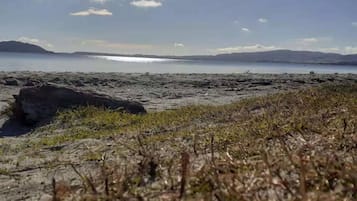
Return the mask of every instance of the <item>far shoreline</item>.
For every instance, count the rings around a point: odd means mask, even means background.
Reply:
[[[215,59],[213,58],[220,55],[213,55],[191,56],[174,56],[166,55],[162,56],[158,55],[145,55],[137,54],[139,55],[123,54],[100,53],[84,52],[52,52],[0,52],[0,56],[2,54],[17,54],[32,55],[30,54],[37,55],[55,56],[72,57],[84,57],[91,58],[95,59],[94,56],[121,57],[138,58],[159,59],[163,59],[180,61],[184,62],[185,61],[191,62],[208,63],[220,63],[239,64],[243,63],[250,64],[266,64],[266,63],[270,64],[305,65],[312,65],[341,66],[353,66],[357,68],[357,62],[351,62],[353,63],[345,62],[305,62],[283,61],[272,61],[266,60],[251,61],[231,60]],[[239,54],[248,54],[246,53],[236,53]],[[260,52],[253,52],[256,53],[262,53]],[[202,56],[204,58],[198,58]],[[322,53],[325,54],[330,54],[328,53]],[[348,55],[342,55],[345,56],[350,56]],[[236,54],[235,52],[231,54]]]

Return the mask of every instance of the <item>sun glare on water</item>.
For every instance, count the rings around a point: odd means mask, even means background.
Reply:
[[[172,59],[154,58],[137,57],[133,57],[117,56],[90,56],[93,58],[103,59],[107,60],[116,61],[124,62],[141,63],[146,63],[163,62],[167,62],[172,60]]]

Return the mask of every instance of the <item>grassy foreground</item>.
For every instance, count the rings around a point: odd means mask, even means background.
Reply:
[[[132,115],[92,108],[81,108],[77,110],[61,112],[52,125],[40,129],[39,131],[51,133],[61,129],[61,134],[44,136],[31,143],[37,147],[51,147],[73,143],[85,139],[92,138],[114,142],[114,147],[89,152],[73,168],[83,183],[78,186],[72,186],[60,181],[53,180],[53,188],[54,200],[179,200],[295,200],[357,200],[357,85],[345,85],[343,86],[328,86],[246,100],[223,106],[192,106],[174,110],[151,113],[142,116]],[[81,170],[83,164],[89,161],[93,162],[97,165],[88,174]]]

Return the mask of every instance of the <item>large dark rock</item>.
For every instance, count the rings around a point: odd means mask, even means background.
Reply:
[[[142,114],[147,113],[145,109],[140,103],[136,102],[116,99],[111,97],[90,92],[79,91],[74,89],[50,85],[46,85],[42,86],[26,88],[21,89],[19,95],[15,95],[15,107],[14,112],[16,118],[21,120],[26,124],[33,125],[51,120],[58,110],[72,108],[80,106],[91,106],[102,107],[110,109],[122,110],[129,113],[136,114]]]
[[[5,85],[12,86],[18,86],[19,84],[18,80],[17,80],[13,78],[7,78],[9,79],[5,79]]]

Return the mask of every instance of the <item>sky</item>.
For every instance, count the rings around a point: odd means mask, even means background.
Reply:
[[[266,51],[279,49],[306,50],[352,54],[357,53],[357,0],[0,0],[0,40],[15,40],[32,43],[53,51],[62,52],[89,51],[128,54],[187,55],[199,55],[241,52]]]

